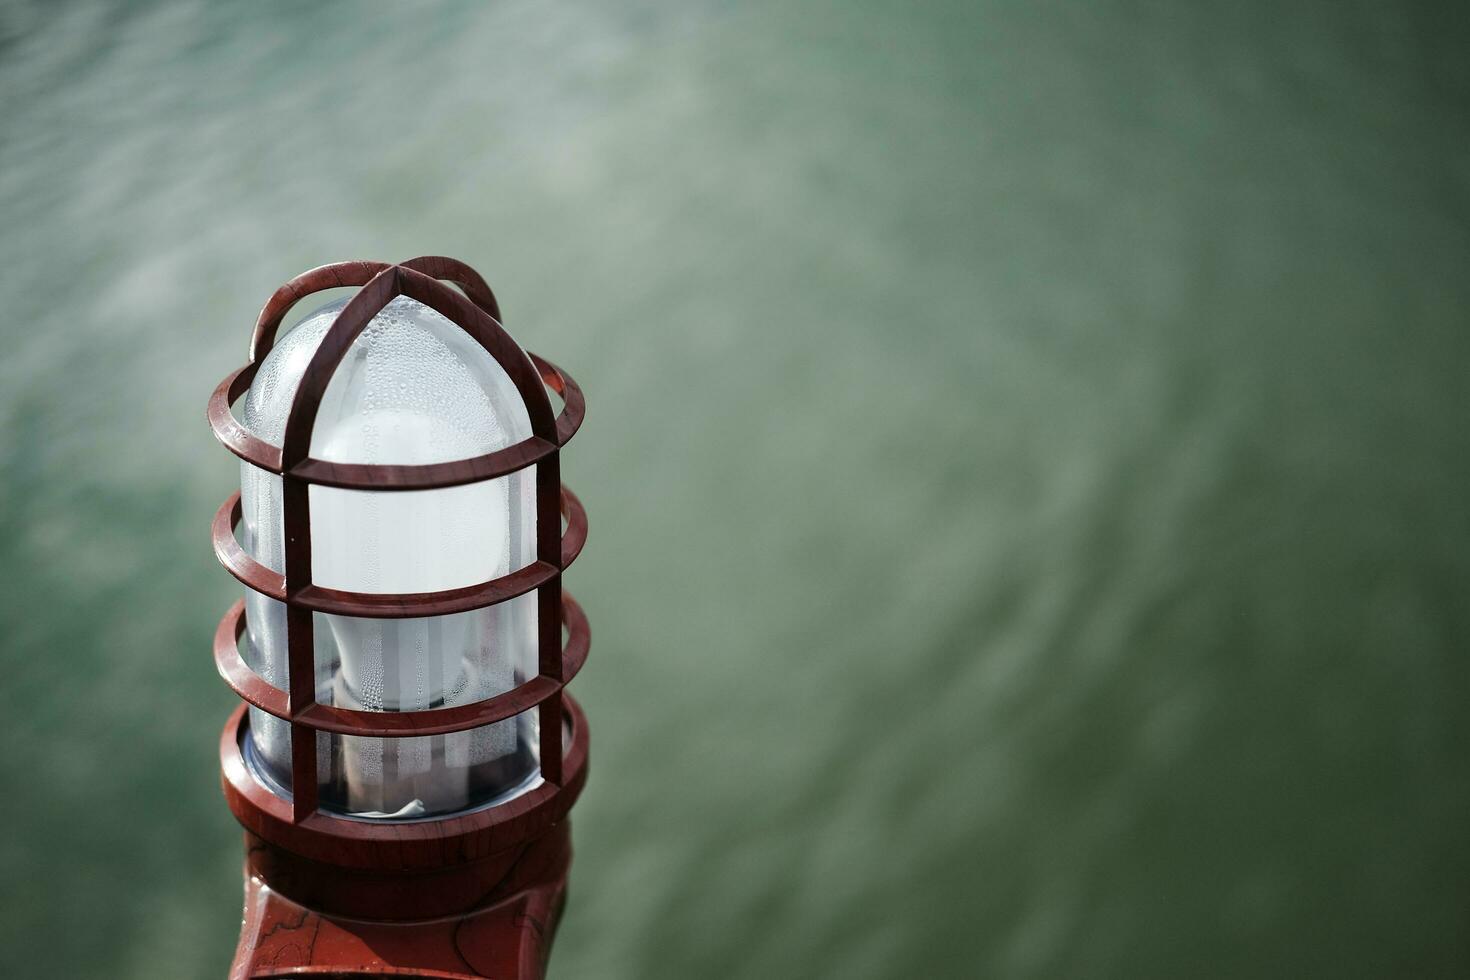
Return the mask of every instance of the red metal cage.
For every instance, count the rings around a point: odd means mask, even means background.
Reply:
[[[589,626],[578,604],[562,592],[561,575],[578,556],[587,536],[586,514],[576,496],[561,485],[558,454],[583,422],[585,401],[575,382],[555,364],[523,351],[504,330],[494,295],[478,273],[452,258],[421,257],[397,264],[351,262],[320,266],[284,284],[266,303],[255,326],[248,364],[223,379],[210,398],[208,416],[217,439],[242,460],[281,477],[285,546],[284,573],[275,572],[250,556],[235,537],[242,510],[238,492],[225,501],[213,519],[213,548],[223,566],[249,589],[286,604],[288,688],[275,688],[245,664],[238,646],[246,622],[244,600],[235,603],[221,619],[213,645],[222,679],[247,703],[291,723],[291,800],[269,791],[247,768],[241,747],[248,723],[244,704],[233,713],[220,740],[224,788],[233,813],[252,834],[309,860],[371,870],[427,870],[516,850],[563,818],[586,780],[587,738],[586,718],[564,689],[584,664],[589,648]],[[500,364],[514,384],[528,410],[532,436],[516,444],[475,458],[418,466],[343,464],[313,458],[309,451],[316,415],[330,379],[354,341],[385,305],[401,294],[436,310],[471,336]],[[529,467],[536,472],[536,561],[507,575],[463,588],[428,593],[372,594],[327,588],[312,582],[310,485],[377,491],[424,490],[493,479]],[[316,700],[312,615],[318,612],[373,618],[433,617],[501,603],[534,590],[538,597],[538,674],[513,689],[474,703],[401,712],[358,710],[321,703]],[[534,708],[539,710],[541,785],[499,805],[413,822],[368,821],[319,810],[316,732],[391,738],[448,734],[500,721]],[[295,394],[279,448],[257,438],[234,417],[231,406],[248,390],[288,311],[307,295],[335,287],[360,287],[331,324],[312,357]],[[554,415],[552,393],[563,403]]]

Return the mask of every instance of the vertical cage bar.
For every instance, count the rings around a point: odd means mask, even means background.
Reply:
[[[285,554],[285,584],[288,598],[311,584],[310,498],[309,484],[284,474],[282,499]],[[288,708],[294,719],[316,702],[316,689],[312,610],[287,606],[288,683]],[[317,771],[316,730],[293,720],[291,728],[292,772],[292,819],[299,824],[317,810],[320,778]]]
[[[562,787],[564,778],[562,734],[563,724],[563,693],[560,690],[538,705],[541,749],[541,768],[542,778],[551,785]]]
[[[560,682],[564,676],[562,661],[561,553],[560,472],[558,452],[552,452],[536,464],[537,520],[537,559],[557,566],[557,576],[538,590],[538,664],[540,674]],[[563,778],[562,715],[562,697],[558,692],[539,706],[541,767],[543,778],[551,784],[560,786]]]

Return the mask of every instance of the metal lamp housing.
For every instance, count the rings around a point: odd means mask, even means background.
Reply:
[[[268,300],[254,328],[249,363],[222,381],[210,400],[209,418],[217,438],[241,460],[242,490],[222,505],[212,527],[216,555],[247,591],[219,623],[214,652],[220,674],[243,701],[221,734],[222,775],[226,798],[247,833],[247,850],[273,889],[322,912],[387,921],[469,913],[508,886],[507,872],[538,845],[548,862],[570,857],[539,842],[562,822],[586,779],[587,719],[563,689],[585,662],[589,643],[587,621],[560,581],[586,540],[586,514],[560,480],[559,453],[584,418],[583,394],[564,371],[518,346],[503,328],[495,298],[478,273],[450,258],[424,257],[397,264],[353,262],[324,266],[289,281]],[[282,336],[282,319],[305,296],[342,286],[361,287],[349,299],[319,308]]]

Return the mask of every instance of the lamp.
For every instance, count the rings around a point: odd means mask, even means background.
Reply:
[[[222,505],[212,526],[216,555],[247,590],[216,630],[215,657],[221,676],[245,702],[231,715],[220,741],[226,801],[246,832],[246,910],[233,977],[297,975],[290,970],[364,976],[417,970],[436,977],[539,976],[560,909],[570,857],[567,813],[586,779],[586,718],[563,689],[585,662],[589,637],[586,619],[560,583],[586,538],[586,514],[560,482],[558,453],[583,421],[582,393],[563,370],[521,349],[505,332],[493,294],[478,273],[451,258],[422,257],[395,265],[355,261],[319,267],[286,283],[268,300],[256,324],[247,365],[223,380],[210,399],[209,418],[216,437],[241,459],[241,490]],[[278,337],[285,314],[312,293],[341,286],[360,287],[352,297],[322,306]]]

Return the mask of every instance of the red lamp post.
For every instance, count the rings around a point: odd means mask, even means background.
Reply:
[[[448,978],[541,977],[564,898],[571,855],[568,813],[587,778],[588,731],[585,716],[563,689],[585,662],[590,638],[586,619],[560,583],[586,539],[586,513],[560,481],[558,454],[584,419],[582,392],[561,369],[519,347],[504,330],[493,293],[475,271],[451,258],[425,257],[397,264],[353,262],[322,266],[285,283],[267,302],[255,327],[248,364],[222,381],[208,404],[213,433],[242,463],[242,490],[222,505],[212,525],[215,554],[248,591],[222,618],[213,645],[220,675],[245,702],[229,717],[220,740],[223,792],[246,837],[244,921],[231,978],[393,976]],[[283,317],[304,296],[342,286],[361,287],[349,300],[326,306],[277,340]],[[564,403],[556,415],[547,389]],[[231,408],[244,399],[243,423]]]

